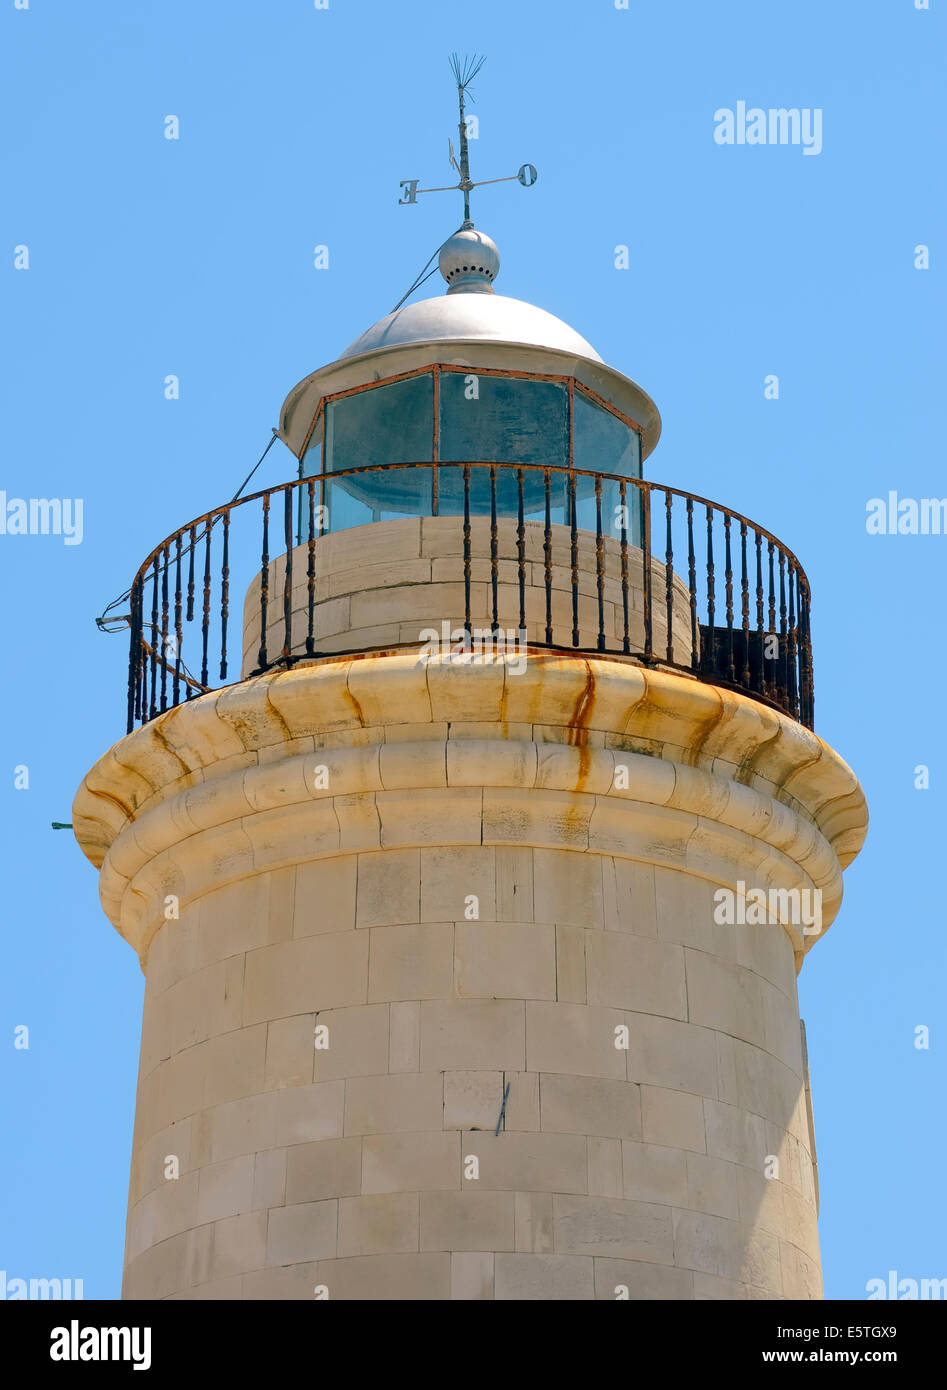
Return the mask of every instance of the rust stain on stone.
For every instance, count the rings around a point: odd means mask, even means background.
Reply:
[[[361,726],[366,728],[364,715],[361,707],[357,699],[350,690],[347,677],[344,689],[344,695],[352,707]]]
[[[109,791],[102,789],[98,789],[88,786],[88,790],[95,796],[107,800],[116,806],[125,816],[127,820],[131,821],[135,819],[136,811],[126,804],[118,797]]]
[[[579,792],[583,791],[586,785],[591,764],[591,751],[588,744],[589,731],[587,725],[595,697],[595,678],[589,662],[585,662],[586,678],[583,688],[577,699],[569,721],[568,732],[568,744],[578,749],[579,755],[579,765],[575,790]],[[571,807],[569,814],[570,821],[574,815]]]
[[[271,701],[269,691],[269,687],[272,682],[268,682],[264,690],[264,696],[268,712],[277,720],[283,732],[284,738],[288,741],[292,740],[293,736],[292,731],[279,710]]]
[[[182,770],[183,775],[189,775],[193,770],[176,750],[171,747],[160,726],[166,720],[160,719],[150,726],[152,734],[156,742],[172,757],[177,761]]]

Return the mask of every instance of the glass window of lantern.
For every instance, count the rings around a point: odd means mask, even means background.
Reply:
[[[563,383],[497,376],[485,373],[442,372],[439,380],[439,457],[442,462],[517,463],[566,467],[568,462],[568,392]],[[462,510],[462,480],[459,470],[441,469],[439,510],[448,515]],[[470,506],[472,514],[489,515],[491,504],[489,469],[471,468]],[[497,472],[497,506],[499,515],[515,516],[518,506],[517,479],[512,469]],[[542,475],[524,473],[525,512],[533,512],[542,488]]]
[[[325,471],[329,473],[372,466],[424,463],[433,458],[433,377],[430,373],[362,391],[328,403],[326,410]],[[329,529],[335,531],[373,521],[430,513],[432,502],[432,472],[430,468],[381,468],[326,483]]]
[[[577,389],[574,395],[573,442],[575,467],[633,478],[641,477],[640,439],[636,431],[618,417],[603,408]],[[620,539],[623,518],[629,544],[640,545],[641,527],[641,500],[638,488],[626,487],[625,506],[627,510],[622,518],[620,483],[606,479],[601,482],[601,528],[605,534]],[[596,531],[598,522],[594,480],[587,477],[577,479],[576,524],[583,529]]]

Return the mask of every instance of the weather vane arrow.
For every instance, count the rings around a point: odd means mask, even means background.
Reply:
[[[404,196],[398,199],[400,205],[416,204],[419,193],[442,191],[461,191],[464,196],[464,226],[472,225],[470,218],[470,191],[475,187],[516,180],[526,187],[532,186],[539,177],[535,166],[529,163],[523,164],[515,175],[473,182],[470,177],[468,141],[465,111],[465,96],[469,94],[472,102],[473,96],[467,91],[485,61],[484,57],[460,60],[457,54],[453,54],[450,63],[458,88],[460,160],[458,164],[452,141],[449,141],[449,161],[461,178],[457,184],[432,188],[418,188],[419,180],[402,180],[400,184]]]

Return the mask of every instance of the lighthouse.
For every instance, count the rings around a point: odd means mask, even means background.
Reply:
[[[126,731],[85,776],[74,803],[75,836],[98,872],[104,913],[137,953],[146,979],[122,1289],[126,1299],[515,1300],[821,1298],[816,1147],[797,973],[841,908],[842,876],[867,832],[866,802],[853,771],[815,732],[809,581],[793,549],[732,506],[678,488],[653,465],[661,418],[648,394],[552,313],[499,292],[500,250],[470,219],[471,182],[461,106],[472,72],[460,68],[462,225],[438,250],[442,292],[402,303],[288,392],[277,432],[299,463],[292,478],[191,519],[148,554],[130,584]],[[425,191],[407,180],[402,202]]]

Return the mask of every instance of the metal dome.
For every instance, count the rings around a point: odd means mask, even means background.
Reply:
[[[381,319],[358,338],[340,355],[340,361],[388,348],[437,341],[477,341],[516,344],[552,349],[600,363],[604,360],[585,339],[561,319],[536,306],[520,300],[489,293],[449,293],[445,295],[408,304]]]

